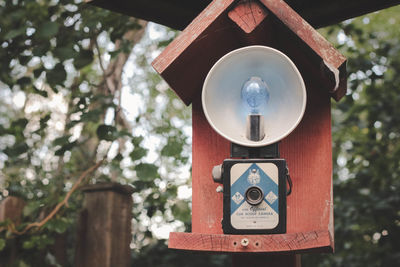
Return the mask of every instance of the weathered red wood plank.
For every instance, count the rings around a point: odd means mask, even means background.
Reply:
[[[338,100],[345,95],[347,87],[346,64],[346,58],[339,52],[321,35],[308,23],[287,4],[282,0],[260,0],[268,9],[270,11],[283,23],[318,55],[319,59],[317,65],[321,66],[323,76],[326,76],[331,83],[330,90],[334,98]]]
[[[192,232],[199,233],[205,233],[222,234],[222,228],[221,222],[222,218],[222,202],[223,204],[222,194],[215,191],[218,184],[215,184],[211,176],[212,166],[221,164],[223,160],[229,157],[230,149],[230,143],[215,132],[208,123],[203,112],[200,97],[197,97],[192,104],[193,135],[192,156],[193,165],[192,166]]]
[[[228,13],[229,18],[233,21],[246,33],[250,33],[266,18],[268,14],[264,7],[257,1],[251,1],[245,0],[247,1],[241,1],[231,10]]]
[[[299,252],[322,251],[331,251],[331,237],[329,231],[323,230],[315,231],[285,234],[265,235],[235,235],[213,234],[191,233],[171,233],[169,240],[169,248],[175,249],[217,252],[251,252],[255,253],[266,252]],[[244,242],[248,245],[243,245]]]
[[[158,57],[152,62],[152,66],[160,73],[164,71],[173,61],[199,37],[208,29],[215,20],[217,20],[234,1],[235,0],[216,0],[209,5],[185,28],[183,32],[166,47],[161,54],[162,55]]]
[[[224,54],[236,48],[237,44],[234,36],[231,31],[226,29],[233,27],[233,23],[226,23],[227,17],[227,9],[236,1],[232,0],[215,0],[194,19],[190,25],[152,62],[152,66],[160,74],[183,101],[187,106],[192,102],[194,95],[200,91],[204,79],[212,65]]]
[[[331,127],[331,113],[329,91],[319,89],[325,85],[314,78],[318,74],[318,70],[311,68],[310,63],[307,59],[307,55],[302,54],[294,48],[283,47],[288,54],[297,53],[296,59],[295,63],[303,66],[301,73],[307,89],[307,104],[305,113],[301,122],[295,130],[286,138],[280,143],[280,147],[281,157],[287,160],[294,186],[292,194],[288,198],[287,204],[288,206],[288,232],[293,232],[310,231],[316,229],[328,229],[333,237],[333,208],[332,185],[332,150]],[[294,52],[289,49],[295,50]]]
[[[307,232],[319,229],[327,231],[333,236],[333,218],[332,187],[331,130],[330,99],[328,91],[320,90],[321,85],[313,78],[315,73],[306,71],[302,74],[304,78],[308,95],[306,111],[302,121],[296,129],[280,143],[281,156],[287,160],[293,183],[293,192],[287,199],[287,233]],[[217,184],[213,183],[211,176],[212,167],[219,164],[229,156],[229,143],[212,130],[203,114],[199,96],[193,103],[193,173],[192,177],[193,189],[193,203],[192,228],[194,233],[215,234],[222,233],[221,225],[222,213],[222,195],[215,192]],[[304,64],[299,56],[298,64]],[[330,245],[333,249],[333,238]],[[228,119],[231,114],[226,114]]]

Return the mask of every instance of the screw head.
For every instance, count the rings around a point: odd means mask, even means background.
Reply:
[[[241,245],[244,247],[247,247],[249,244],[249,240],[247,238],[243,238],[241,241]]]

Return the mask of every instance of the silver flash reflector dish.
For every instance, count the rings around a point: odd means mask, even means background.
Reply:
[[[306,91],[303,79],[295,65],[285,54],[275,49],[264,46],[248,46],[230,52],[217,61],[208,74],[203,85],[202,98],[203,110],[208,121],[216,132],[233,143],[248,147],[258,147],[273,144],[284,138],[293,131],[302,119],[306,104]],[[261,129],[259,138],[249,138],[248,128],[248,116],[258,116],[264,120],[258,124]],[[254,96],[253,92],[257,87],[257,83],[263,85],[263,92],[259,93]],[[243,97],[243,88],[250,92]],[[247,85],[250,79],[256,80],[253,84]]]

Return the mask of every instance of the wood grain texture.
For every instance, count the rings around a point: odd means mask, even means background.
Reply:
[[[221,222],[222,218],[222,205],[223,201],[222,197],[222,193],[217,193],[216,188],[219,184],[214,183],[211,174],[213,166],[221,164],[223,160],[229,157],[230,149],[230,143],[215,132],[208,123],[203,112],[200,97],[197,97],[192,106],[193,133],[192,156],[192,231],[196,233],[209,233],[222,234],[222,228]]]
[[[248,0],[244,1],[242,0],[231,10],[228,13],[229,18],[234,22],[246,33],[250,33],[266,18],[268,14],[265,8],[258,1],[252,0],[248,1]]]
[[[0,223],[8,219],[12,221],[16,226],[20,224],[22,219],[23,212],[26,202],[21,198],[13,196],[9,196],[1,201],[0,206]],[[8,238],[6,247],[0,251],[0,267],[7,266],[14,266],[17,264],[17,260],[21,257],[20,249],[21,245],[17,243],[19,242],[18,238]]]
[[[87,186],[85,192],[84,208],[80,215],[77,234],[77,242],[75,260],[75,266],[102,266],[106,267],[117,266],[130,266],[130,244],[131,240],[132,198],[132,188],[129,186],[116,185],[115,183],[108,183],[100,185]]]
[[[266,7],[272,13],[318,56],[318,60],[313,63],[321,67],[321,72],[320,76],[327,78],[325,82],[329,82],[329,90],[333,97],[338,100],[345,95],[347,88],[347,80],[346,65],[347,59],[337,50],[305,20],[298,14],[287,4],[282,0],[260,0]]]
[[[191,233],[171,233],[169,240],[169,248],[175,249],[186,250],[206,251],[213,252],[251,253],[270,252],[276,253],[279,252],[308,252],[317,250],[318,251],[331,251],[330,242],[331,244],[329,231],[320,230],[315,231],[285,234],[265,235],[235,235],[213,234]],[[248,239],[249,243],[247,246],[242,246],[241,242],[244,238]]]
[[[22,198],[11,196],[9,196],[0,202],[0,221],[5,221],[3,220],[9,219],[16,225],[20,225],[23,209],[26,204],[24,200]]]
[[[159,57],[158,57],[152,62],[152,66],[160,73],[161,73],[181,55],[184,51],[190,47],[195,40],[203,35],[205,31],[209,29],[209,27],[225,13],[227,8],[235,1],[233,0],[215,0],[209,5],[188,25],[180,35],[169,44]]]
[[[195,95],[201,90],[203,82],[209,70],[213,65],[221,56],[238,47],[234,32],[229,28],[236,28],[233,22],[228,19],[227,12],[228,8],[234,3],[234,0],[215,0],[171,43],[167,47],[152,63],[154,68],[177,94],[187,106],[192,102]]]

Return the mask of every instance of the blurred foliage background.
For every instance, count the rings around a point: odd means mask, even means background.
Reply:
[[[190,107],[185,107],[151,67],[150,63],[178,33],[164,27],[90,6],[79,0],[0,0],[0,169],[0,200],[14,195],[26,201],[21,222],[13,232],[9,219],[0,223],[0,257],[4,266],[73,266],[76,219],[82,204],[82,195],[78,190],[58,213],[40,229],[32,229],[22,235],[16,234],[30,223],[44,218],[64,197],[82,173],[104,158],[104,163],[81,184],[87,184],[112,181],[131,185],[135,188],[133,217],[132,264],[138,266],[227,266],[231,259],[225,255],[201,255],[167,250],[165,233],[172,230],[190,230],[190,164],[191,120]],[[334,162],[335,238],[336,254],[310,254],[302,257],[304,266],[400,266],[400,169],[400,54],[399,7],[394,7],[319,30],[348,58],[349,88],[347,96],[338,103],[332,102]],[[54,244],[60,236],[66,236],[66,258],[61,262],[55,257]],[[17,252],[12,262],[6,261],[15,247]]]

